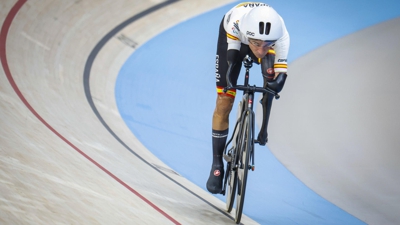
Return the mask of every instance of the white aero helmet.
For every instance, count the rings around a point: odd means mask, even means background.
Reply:
[[[242,16],[242,20],[239,22],[240,30],[247,38],[263,40],[264,41],[275,41],[283,36],[283,22],[281,18],[277,12],[271,7],[266,5],[255,7]]]

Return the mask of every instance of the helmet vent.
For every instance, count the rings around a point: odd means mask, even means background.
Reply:
[[[265,34],[268,35],[269,35],[271,27],[271,23],[267,22],[269,23],[266,23],[266,27]]]
[[[264,34],[265,31],[265,35],[269,35],[271,27],[271,23],[267,22],[265,25],[264,22],[259,22],[259,30],[260,34]]]
[[[259,25],[259,32],[260,34],[264,34],[264,22],[260,22]]]

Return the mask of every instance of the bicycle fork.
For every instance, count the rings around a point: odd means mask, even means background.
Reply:
[[[247,139],[252,142],[249,144],[251,145],[250,152],[250,158],[251,164],[249,164],[249,170],[250,168],[253,172],[255,169],[255,163],[254,158],[255,160],[254,153],[254,144],[255,126],[255,114],[253,110],[254,95],[253,94],[249,94],[248,97],[248,104],[247,108],[252,110],[247,110],[247,113],[251,113],[249,115],[250,124],[249,122],[251,132],[250,137]]]

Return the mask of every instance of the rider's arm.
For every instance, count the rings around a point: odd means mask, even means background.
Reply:
[[[239,60],[239,50],[233,49],[229,49],[227,52],[227,61],[229,66],[236,64]]]
[[[280,39],[278,39],[273,48],[274,48],[276,56],[275,55],[274,69],[276,73],[276,77],[278,73],[286,73],[287,71],[287,58],[290,45],[290,37],[288,32],[283,21],[282,19],[284,34]]]
[[[238,61],[239,59],[239,51],[235,49],[229,49],[227,52],[227,59],[228,67],[226,77],[227,84],[228,86],[232,86],[232,84],[230,80],[230,74],[233,68]]]
[[[224,18],[224,22],[223,24],[227,39],[228,47],[227,49],[230,50],[234,49],[239,51],[240,50],[243,37],[241,35],[239,28],[238,19],[243,15],[239,12],[234,10],[238,8],[234,8],[226,14]]]
[[[268,82],[268,86],[272,89],[276,91],[278,93],[282,90],[286,80],[287,76],[287,58],[290,45],[290,37],[283,20],[282,20],[284,32],[284,35],[279,39],[277,41],[274,46],[275,54],[274,71],[275,69],[275,77],[273,81]]]

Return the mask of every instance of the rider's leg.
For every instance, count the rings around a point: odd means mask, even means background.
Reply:
[[[213,116],[212,127],[212,138],[213,156],[213,160],[209,178],[207,182],[207,189],[212,193],[216,194],[221,193],[222,189],[222,182],[224,175],[224,164],[222,160],[222,157],[225,146],[226,141],[228,134],[229,118],[229,114],[232,109],[234,99],[230,96],[224,94],[220,94],[217,96],[217,100]]]
[[[263,112],[263,119],[262,124],[257,140],[258,141],[260,145],[264,145],[267,143],[268,139],[268,134],[267,129],[273,100],[274,96],[273,95],[268,93],[264,93],[262,98],[261,101]],[[273,81],[275,74],[273,67],[274,69],[274,61],[275,57],[274,52],[269,52],[266,56],[261,59],[261,68],[264,79],[264,87],[266,87],[268,83],[269,82]]]
[[[224,174],[224,166],[222,158],[227,138],[229,125],[229,117],[233,104],[236,92],[235,90],[230,90],[226,93],[222,92],[223,88],[227,86],[226,75],[228,68],[228,59],[227,50],[228,46],[226,38],[226,32],[223,27],[223,21],[221,21],[217,46],[216,63],[216,75],[217,97],[215,110],[213,114],[212,125],[212,146],[213,160],[209,178],[207,182],[207,189],[213,194],[221,193]],[[235,84],[241,68],[241,64],[240,62],[234,65],[232,72],[231,81]]]
[[[263,112],[263,119],[262,124],[257,140],[259,143],[262,146],[266,144],[268,140],[268,134],[267,129],[273,100],[274,96],[272,94],[266,93],[264,93],[262,98],[261,101]]]
[[[214,156],[222,156],[222,152],[225,146],[227,134],[228,134],[229,120],[229,115],[232,109],[234,101],[234,97],[226,94],[218,94],[217,98],[216,105],[213,115],[212,123],[213,139],[213,148]],[[214,159],[215,164],[213,165],[222,164],[222,158],[217,158],[219,159]]]
[[[234,98],[225,94],[218,94],[217,98],[216,105],[213,115],[212,126],[212,133],[213,155],[213,166],[223,166],[222,157],[223,152],[225,145],[228,133],[229,121],[229,115],[232,109]]]
[[[270,51],[261,61],[261,67],[264,80],[264,87],[268,87],[278,93],[282,90],[286,80],[287,74],[285,73],[281,73],[275,78],[276,74],[274,70],[274,62],[275,58],[274,51]],[[260,145],[265,145],[268,140],[268,136],[267,129],[273,100],[274,96],[269,93],[264,93],[261,101],[263,112],[263,119],[262,126],[259,133],[257,140]]]
[[[209,178],[207,182],[207,189],[212,193],[221,193],[222,189],[222,183],[224,175],[224,165],[222,159],[224,149],[228,134],[229,120],[229,115],[233,105],[234,98],[225,94],[218,94],[216,103],[216,107],[213,115],[212,126],[212,138],[213,156],[213,160]]]

